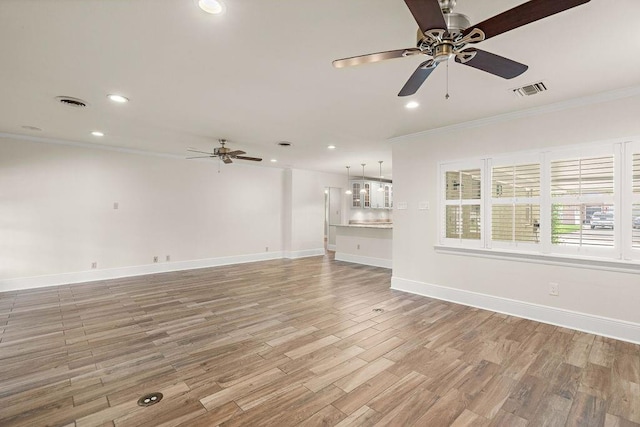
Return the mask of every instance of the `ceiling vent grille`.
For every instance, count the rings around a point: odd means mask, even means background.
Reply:
[[[66,106],[76,108],[83,108],[87,106],[86,102],[80,99],[71,97],[64,96],[60,96],[55,98],[56,100]]]
[[[518,88],[512,89],[513,92],[520,97],[531,96],[548,90],[544,82],[539,82],[531,84]]]

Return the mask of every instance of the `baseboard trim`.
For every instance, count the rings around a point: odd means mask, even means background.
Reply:
[[[317,249],[312,249],[297,251],[285,251],[283,257],[289,259],[306,258],[304,257],[320,256],[324,255],[325,251],[324,248],[315,248]]]
[[[263,253],[242,255],[204,259],[161,263],[109,269],[103,269],[30,277],[0,280],[0,292],[31,289],[77,283],[88,282],[168,272],[187,270],[269,260],[283,259],[283,252],[269,252]]]
[[[391,282],[392,289],[488,310],[581,331],[629,342],[640,345],[640,324],[556,308],[457,289],[396,277],[392,277]]]
[[[392,269],[392,260],[388,259],[384,259],[372,257],[361,256],[337,252],[335,254],[335,260],[361,264],[378,267]]]

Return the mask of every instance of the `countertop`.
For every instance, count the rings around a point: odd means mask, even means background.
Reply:
[[[335,224],[336,227],[362,228],[384,229],[392,229],[394,224],[390,223],[364,223],[362,224]]]

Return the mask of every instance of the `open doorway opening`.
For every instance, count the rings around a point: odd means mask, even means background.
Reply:
[[[326,187],[325,190],[325,213],[324,217],[325,243],[325,251],[329,251],[331,252],[335,251],[336,239],[336,225],[340,225],[342,222],[342,188]]]

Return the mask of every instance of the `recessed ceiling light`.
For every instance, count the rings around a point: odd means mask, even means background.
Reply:
[[[336,148],[336,146],[334,145],[328,145],[327,148],[331,150],[337,149]]]
[[[129,101],[129,99],[121,95],[115,94],[109,94],[108,97],[111,100],[118,103],[125,103]]]
[[[413,109],[417,108],[420,104],[418,102],[414,101],[410,101],[404,106],[408,109]]]
[[[104,136],[104,133],[99,131],[92,131],[91,133],[93,136],[100,137]]]
[[[211,14],[218,15],[224,13],[225,9],[224,3],[220,0],[198,0],[198,6],[204,11]]]
[[[272,159],[270,160],[272,163],[276,163],[277,161],[277,159]]]

